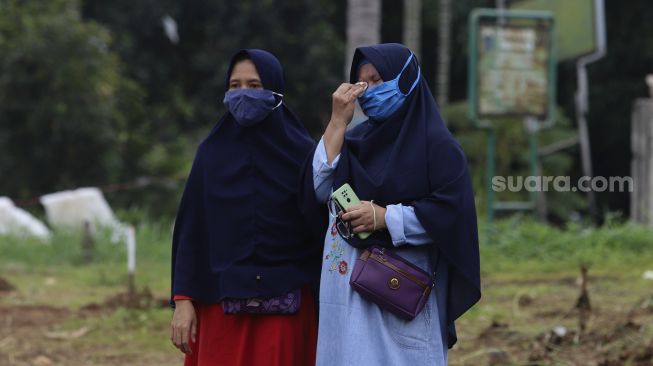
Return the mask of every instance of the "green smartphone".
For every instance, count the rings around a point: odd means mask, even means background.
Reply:
[[[333,192],[331,196],[340,206],[346,210],[360,203],[360,201],[356,194],[348,183],[346,183]],[[370,236],[372,232],[362,232],[357,234],[358,237],[363,240]]]

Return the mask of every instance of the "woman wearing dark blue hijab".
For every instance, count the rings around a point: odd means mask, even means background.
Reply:
[[[311,239],[308,223],[302,218],[297,203],[297,186],[301,165],[314,146],[314,142],[300,122],[283,102],[284,76],[280,62],[270,52],[254,49],[239,51],[232,59],[226,77],[224,102],[228,110],[199,147],[180,204],[173,234],[172,291],[175,310],[171,327],[171,340],[186,356],[185,365],[310,365],[314,363],[316,335],[316,315],[310,287],[319,280],[319,260],[321,248],[318,241]]]
[[[326,235],[320,287],[320,314],[317,359],[317,365],[446,365],[447,351],[456,341],[454,321],[480,299],[480,276],[476,216],[473,192],[464,152],[445,126],[415,57],[410,50],[397,43],[357,48],[353,60],[349,83],[342,84],[334,93],[331,119],[323,137],[313,154],[312,165],[306,167],[301,193],[305,202],[326,201],[332,192],[347,182],[362,201],[338,217],[332,217]],[[388,248],[429,273],[435,273],[435,286],[424,309],[412,320],[406,321],[363,298],[349,286],[352,269],[363,249],[372,245]],[[357,98],[368,119],[347,131]],[[353,233],[373,232],[366,240],[343,234],[338,220],[348,222]]]

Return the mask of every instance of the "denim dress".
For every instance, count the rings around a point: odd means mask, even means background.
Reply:
[[[448,269],[445,263],[434,258],[427,237],[410,209],[400,205],[386,212],[386,222],[396,248],[392,251],[429,273],[433,271],[432,265],[437,262],[436,283],[423,310],[412,320],[406,321],[383,309],[374,303],[363,298],[351,288],[349,282],[352,270],[362,251],[351,246],[339,235],[335,225],[335,219],[331,217],[325,237],[320,283],[318,340],[316,366],[364,365],[395,366],[447,365],[446,328],[446,287],[447,279]],[[331,190],[332,174],[337,162],[337,157],[330,167],[327,163],[326,152],[322,140],[317,148],[313,163],[315,188],[318,199],[326,201]],[[394,240],[402,234],[402,240]]]

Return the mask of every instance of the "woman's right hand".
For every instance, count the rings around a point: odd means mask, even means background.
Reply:
[[[355,102],[358,97],[363,94],[367,87],[367,83],[363,82],[360,82],[355,84],[344,83],[340,85],[332,95],[332,106],[331,123],[335,123],[342,127],[346,127],[351,121],[353,117]]]
[[[177,349],[186,354],[192,354],[191,348],[189,342],[189,338],[194,344],[196,341],[197,321],[194,307],[191,300],[175,300],[175,309],[171,325],[171,340]]]
[[[335,158],[341,151],[347,126],[352,121],[356,98],[366,90],[367,86],[367,82],[361,82],[354,84],[343,83],[332,95],[332,110],[331,119],[326,129],[323,137],[326,151],[328,164],[331,164]]]

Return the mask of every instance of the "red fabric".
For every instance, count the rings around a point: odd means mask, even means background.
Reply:
[[[174,295],[173,300],[173,301],[180,300],[192,300],[192,298],[184,295]]]
[[[315,364],[317,336],[317,325],[314,301],[309,289],[302,289],[300,311],[294,315],[257,315],[249,314],[225,315],[220,304],[202,304],[194,303],[198,322],[196,343],[191,343],[192,355],[186,355],[184,366],[255,366],[311,366]]]

